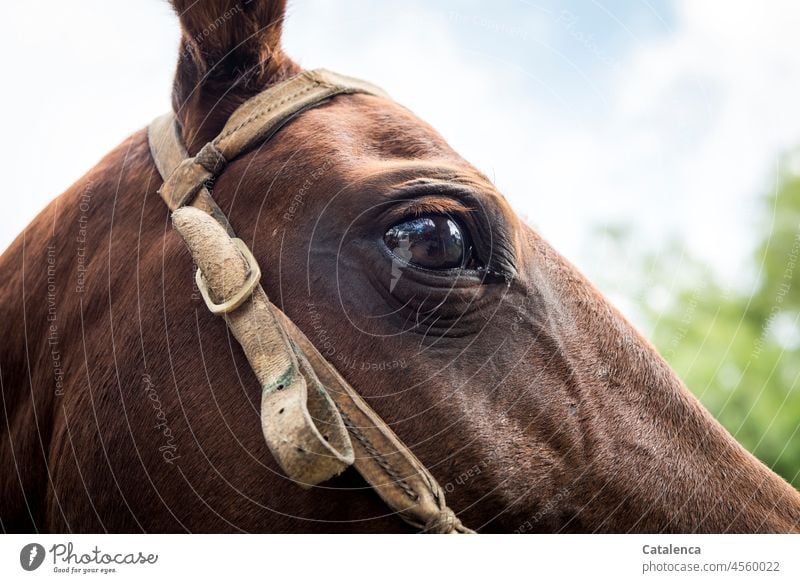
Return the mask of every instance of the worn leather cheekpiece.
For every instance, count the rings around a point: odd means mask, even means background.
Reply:
[[[349,435],[338,411],[316,376],[275,319],[263,289],[258,285],[247,300],[223,317],[242,348],[262,388],[261,414],[262,430],[269,449],[286,474],[302,486],[312,486],[338,474],[355,461]],[[199,209],[185,206],[172,214],[173,225],[188,247],[214,298],[227,298],[243,286],[248,276],[248,265],[234,241],[214,218]]]

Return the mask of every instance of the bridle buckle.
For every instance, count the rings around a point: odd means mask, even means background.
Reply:
[[[238,238],[232,238],[233,243],[237,246],[242,256],[248,264],[248,275],[246,280],[240,289],[225,301],[220,303],[215,303],[212,299],[208,288],[208,284],[200,268],[197,269],[195,276],[196,283],[201,294],[210,312],[216,315],[220,315],[229,313],[235,310],[250,297],[259,283],[261,276],[260,268],[255,258],[250,250],[244,242]]]

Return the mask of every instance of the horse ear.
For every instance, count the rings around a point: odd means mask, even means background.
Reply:
[[[182,27],[181,58],[189,57],[200,71],[216,77],[227,74],[241,75],[247,71],[259,69],[249,74],[259,73],[263,75],[265,71],[276,68],[284,58],[280,45],[282,26],[286,5],[286,0],[172,0],[172,5],[178,14]]]
[[[234,107],[247,97],[262,90],[271,83],[291,75],[300,69],[281,50],[281,34],[287,0],[170,0],[180,20],[182,31],[181,44],[173,94],[173,107],[185,124],[189,135],[184,137],[191,142],[205,128],[195,127],[192,117],[218,114],[229,115]],[[208,129],[215,125],[211,119],[204,123],[197,121]]]

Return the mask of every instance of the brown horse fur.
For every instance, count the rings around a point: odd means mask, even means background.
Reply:
[[[564,532],[571,531],[790,532],[800,525],[800,494],[744,450],[695,400],[655,351],[577,271],[513,213],[488,180],[455,154],[435,131],[398,105],[372,96],[341,96],[296,118],[265,146],[234,160],[214,185],[214,196],[261,263],[266,293],[297,323],[434,473],[465,524],[484,532]],[[194,288],[190,257],[170,225],[144,131],[138,131],[53,202],[22,233],[0,259],[0,290],[2,415],[0,419],[0,519],[4,532],[407,531],[352,470],[325,485],[304,491],[281,476],[262,439],[259,426],[259,386],[222,321],[208,313]],[[244,99],[299,69],[279,48],[283,2],[174,1],[184,29],[173,101],[192,152],[219,131],[228,116]],[[468,228],[485,271],[465,271],[458,276],[407,268],[390,292],[392,262],[381,235],[401,217],[443,208]]]

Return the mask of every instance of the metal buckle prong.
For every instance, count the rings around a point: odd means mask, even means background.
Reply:
[[[200,269],[198,268],[195,275],[196,282],[202,296],[210,312],[216,315],[226,314],[238,308],[253,292],[260,282],[261,274],[260,268],[252,253],[244,242],[238,238],[231,238],[232,242],[236,245],[248,265],[249,270],[247,278],[241,288],[229,298],[223,302],[218,304],[214,302],[211,298],[207,282]]]

